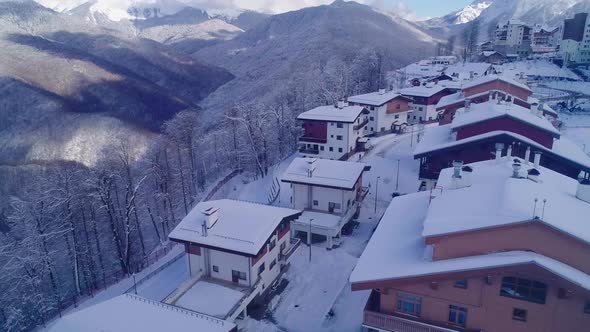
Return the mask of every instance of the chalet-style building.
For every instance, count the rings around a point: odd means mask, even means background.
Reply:
[[[463,84],[461,91],[446,96],[440,99],[435,108],[440,119],[439,124],[448,124],[453,120],[456,110],[464,107],[466,102],[473,104],[482,103],[498,99],[509,100],[513,103],[528,108],[532,107],[529,102],[532,92],[529,87],[525,84],[509,78],[495,75],[489,75]]]
[[[170,240],[184,244],[188,258],[188,262],[192,283],[166,302],[224,319],[234,320],[237,316],[247,316],[247,305],[258,299],[277,278],[290,252],[290,223],[301,215],[300,211],[235,200],[225,199],[198,203],[169,235]],[[223,311],[208,312],[207,300],[205,294],[199,294],[199,290],[205,293],[216,293],[230,301]],[[203,298],[201,303],[197,303],[199,298]]]
[[[590,325],[590,229],[587,224],[590,211],[590,181],[587,173],[580,182],[543,167],[527,165],[523,159],[504,157],[498,161],[485,161],[467,165],[458,162],[441,172],[436,189],[394,198],[350,276],[352,291],[372,290],[364,310],[363,326],[370,331],[455,332],[585,332]]]
[[[237,327],[234,323],[174,306],[148,299],[132,294],[124,294],[69,314],[59,319],[49,328],[49,332],[77,332],[81,331],[90,332],[122,332],[135,331],[150,332],[183,331],[232,332],[238,332]]]
[[[291,202],[294,209],[299,210],[304,210],[302,214],[296,221],[292,222],[291,228],[293,237],[303,235],[309,245],[312,241],[312,237],[326,242],[327,248],[332,248],[336,242],[340,241],[342,228],[353,219],[360,209],[360,204],[368,192],[367,188],[363,186],[362,177],[364,172],[369,170],[370,166],[364,163],[308,158],[295,158],[283,175],[282,182],[290,183],[292,190]]]
[[[437,179],[441,170],[450,166],[454,160],[462,160],[467,163],[492,159],[507,155],[523,158],[528,162],[533,158],[543,166],[575,179],[581,170],[590,171],[590,158],[578,147],[572,142],[562,137],[557,129],[543,116],[542,111],[528,109],[510,102],[498,100],[477,104],[471,104],[457,112],[455,117],[451,123],[429,128],[425,133],[414,152],[414,158],[420,160],[420,178],[424,180],[432,180]]]
[[[453,90],[441,84],[430,83],[422,86],[416,86],[400,90],[400,93],[404,96],[411,99],[409,106],[412,110],[408,115],[408,122],[412,124],[433,122],[438,120],[438,116],[436,110],[436,106],[442,97],[446,96],[453,93]]]
[[[380,135],[393,132],[399,132],[408,125],[408,114],[410,110],[409,105],[410,99],[394,91],[388,91],[381,89],[377,92],[349,97],[348,102],[350,106],[361,106],[369,111],[368,117],[369,121],[365,131],[365,135]]]
[[[340,102],[335,106],[321,106],[305,112],[299,115],[297,119],[301,121],[304,132],[298,141],[299,145],[299,153],[305,157],[313,157],[338,160],[346,160],[359,149],[359,139],[365,135],[366,128],[369,122],[369,112],[364,106],[350,106],[346,103]]]
[[[482,51],[479,55],[479,61],[484,62],[495,65],[500,65],[506,62],[507,60],[506,55],[496,51]]]

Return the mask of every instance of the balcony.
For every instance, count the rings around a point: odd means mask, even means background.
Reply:
[[[359,130],[366,126],[368,123],[369,121],[366,117],[361,123],[354,126],[353,127],[354,130]]]
[[[363,326],[370,328],[396,332],[482,332],[479,330],[469,329],[431,322],[426,321],[416,317],[394,313],[395,314],[387,314],[379,312],[379,293],[373,290],[365,307],[363,318]]]
[[[303,136],[299,138],[299,142],[314,143],[324,144],[327,143],[327,138],[323,138],[307,137]]]
[[[319,150],[314,149],[310,148],[302,148],[304,147],[298,149],[299,153],[303,154],[312,155],[317,155],[319,154]]]

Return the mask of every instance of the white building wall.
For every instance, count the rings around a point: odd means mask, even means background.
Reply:
[[[329,203],[332,202],[341,204],[340,209],[335,209],[333,214],[342,214],[345,210],[345,206],[342,202],[346,203],[346,199],[344,201],[345,193],[349,191],[339,189],[314,186],[311,186],[311,194],[312,198],[310,202],[308,195],[310,191],[310,186],[301,184],[292,184],[292,191],[293,195],[292,197],[294,209],[302,210],[309,209],[327,212],[329,211]],[[313,200],[317,200],[318,205],[313,205]]]
[[[407,122],[411,124],[416,124],[422,121],[429,121],[436,120],[437,118],[436,105],[422,105],[411,103],[410,102],[409,106],[412,111],[408,114],[408,118]]]
[[[238,284],[245,286],[250,286],[249,274],[250,268],[249,257],[224,252],[210,249],[204,249],[209,252],[211,277],[227,281],[232,282],[232,270],[234,270],[246,273],[246,280],[239,280]],[[213,266],[217,266],[219,268],[219,272],[213,271]]]
[[[279,256],[281,245],[284,244],[285,248],[283,252],[287,252],[290,247],[290,238],[289,234],[285,234],[280,240],[277,235],[273,235],[269,242],[275,241],[276,245],[272,250],[268,250],[266,254],[250,268],[250,272],[252,279],[252,285],[256,284],[259,278],[261,278],[262,287],[259,288],[263,292],[267,287],[273,283],[280,273],[280,269]],[[262,263],[265,266],[264,271],[259,275],[259,270]],[[274,266],[271,269],[271,262],[275,262]],[[270,248],[270,244],[267,244],[267,249]]]

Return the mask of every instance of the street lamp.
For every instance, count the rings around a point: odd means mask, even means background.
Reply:
[[[315,218],[310,218],[309,225],[309,235],[308,239],[309,243],[309,260],[311,263],[311,257],[312,253],[311,249],[312,243],[312,222],[314,219]]]
[[[400,163],[400,159],[397,159],[397,165],[396,182],[396,186],[395,190],[397,194],[398,191],[399,185],[399,179]]]
[[[378,194],[378,186],[380,178],[380,176],[378,176],[376,180],[376,185],[375,196],[374,213],[376,213],[377,206]]]

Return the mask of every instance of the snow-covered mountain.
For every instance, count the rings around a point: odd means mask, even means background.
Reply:
[[[452,24],[462,24],[470,22],[477,18],[481,15],[482,11],[489,7],[493,3],[490,0],[475,2],[465,7],[461,10],[454,14],[455,18]]]
[[[196,108],[199,101],[233,77],[227,71],[207,65],[181,54],[158,42],[140,38],[125,29],[117,30],[117,25],[105,28],[74,16],[55,12],[30,1],[0,1],[0,107],[0,163],[17,164],[34,160],[70,160],[91,165],[99,159],[103,148],[110,144],[119,133],[132,140],[148,142],[151,134],[161,128],[161,124],[186,108]]]
[[[431,36],[414,24],[396,16],[384,14],[370,7],[353,2],[336,1],[330,5],[306,8],[269,17],[262,22],[231,40],[198,51],[195,55],[198,59],[223,67],[237,77],[219,89],[200,104],[205,111],[209,111],[212,119],[220,110],[230,108],[233,103],[250,102],[254,100],[263,100],[267,97],[283,93],[288,94],[291,85],[299,79],[309,82],[308,89],[318,82],[317,69],[328,62],[335,63],[351,63],[356,58],[363,58],[364,51],[378,50],[382,56],[381,61],[386,62],[389,67],[399,67],[422,58],[426,54],[433,54],[435,42]]]

